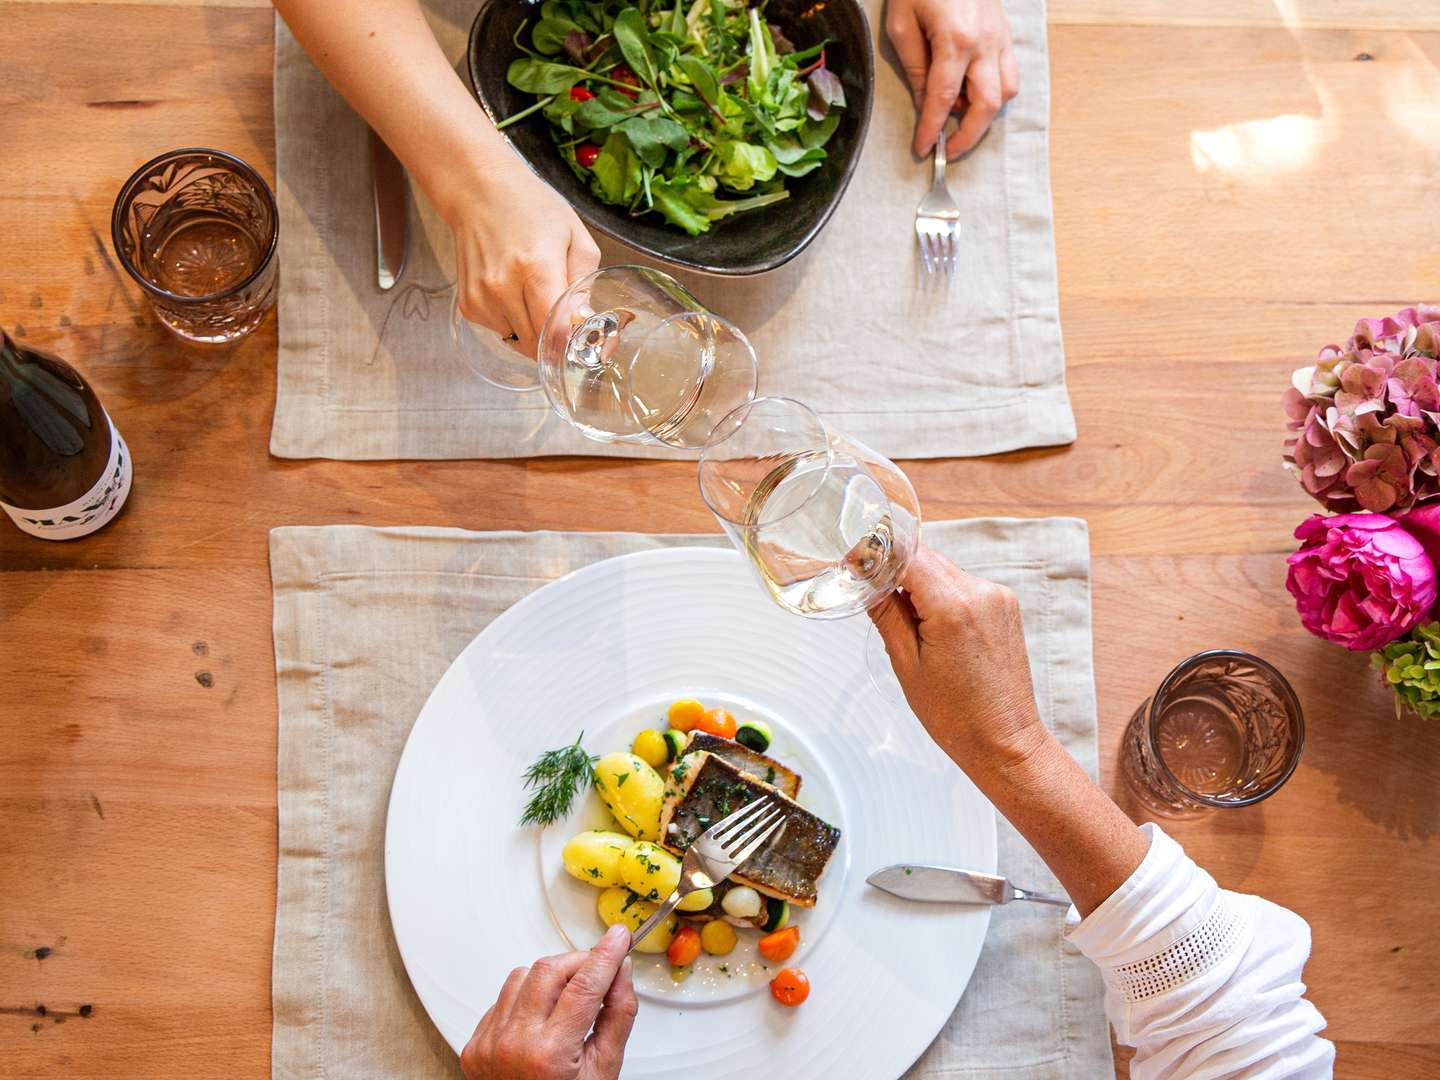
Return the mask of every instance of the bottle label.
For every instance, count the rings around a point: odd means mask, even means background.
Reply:
[[[37,537],[50,540],[66,540],[80,537],[100,529],[117,515],[128,497],[133,477],[133,466],[128,448],[107,414],[111,435],[111,448],[108,462],[95,485],[82,497],[67,505],[44,510],[22,509],[0,502],[0,507],[22,531]]]

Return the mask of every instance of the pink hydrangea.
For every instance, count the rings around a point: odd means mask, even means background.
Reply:
[[[1421,500],[1440,495],[1440,380],[1437,376],[1437,358],[1440,354],[1440,307],[1415,306],[1383,318],[1361,319],[1346,346],[1331,345],[1321,350],[1316,365],[1296,371],[1284,398],[1290,429],[1298,434],[1286,443],[1285,460],[1307,492],[1332,511],[1405,511]]]

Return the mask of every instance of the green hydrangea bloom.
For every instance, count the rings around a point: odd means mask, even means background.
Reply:
[[[1397,715],[1407,708],[1426,720],[1440,716],[1440,622],[1420,624],[1406,636],[1372,653],[1372,664],[1380,671],[1395,695]]]

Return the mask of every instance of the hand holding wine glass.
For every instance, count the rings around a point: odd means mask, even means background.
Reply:
[[[904,591],[888,594],[870,613],[908,703],[939,746],[967,771],[978,757],[1005,758],[1024,756],[1045,733],[1035,704],[1019,603],[1012,590],[965,572],[931,548],[920,547],[899,579]]]

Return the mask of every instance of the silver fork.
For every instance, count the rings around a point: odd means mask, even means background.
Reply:
[[[945,148],[945,134],[943,129],[935,145],[934,162],[934,177],[931,189],[921,201],[916,211],[915,228],[924,269],[930,273],[948,273],[954,270],[957,262],[960,227],[958,206],[948,189],[945,178],[947,159]]]
[[[762,796],[717,822],[696,838],[684,854],[679,885],[633,934],[631,950],[649,933],[673,912],[677,905],[691,892],[714,887],[728,878],[767,841],[786,825],[783,809],[771,796]]]

